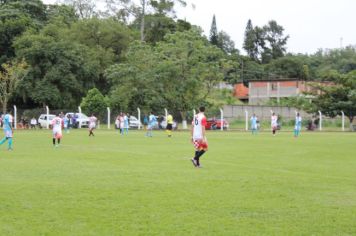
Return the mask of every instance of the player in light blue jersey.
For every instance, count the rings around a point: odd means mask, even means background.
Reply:
[[[252,134],[257,134],[258,129],[257,124],[258,119],[254,113],[253,115],[250,119],[251,126],[251,130]]]
[[[297,113],[295,120],[294,136],[294,137],[298,137],[300,133],[302,123],[302,119],[299,113]]]
[[[148,126],[146,136],[148,137],[152,137],[152,131],[154,127],[155,127],[157,123],[157,118],[156,120],[155,114],[154,116],[152,112],[151,112],[148,119]]]
[[[3,129],[5,134],[5,137],[1,140],[0,141],[0,145],[1,145],[7,141],[8,141],[8,149],[9,151],[13,150],[12,146],[13,140],[12,141],[13,135],[13,131],[11,123],[11,118],[10,114],[6,114],[4,117]]]

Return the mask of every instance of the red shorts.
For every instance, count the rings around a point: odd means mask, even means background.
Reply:
[[[206,151],[208,149],[208,145],[207,142],[206,142],[202,140],[194,140],[193,143],[194,146],[197,151],[204,150]]]

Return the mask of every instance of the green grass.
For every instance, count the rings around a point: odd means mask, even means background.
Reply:
[[[86,130],[76,131],[64,135],[62,146],[54,149],[51,144],[51,131],[37,131],[19,131],[15,133],[14,152],[7,152],[4,144],[0,149],[0,235],[278,235],[356,235],[356,133],[303,133],[299,139],[292,138],[292,133],[284,132],[273,137],[268,133],[261,133],[256,136],[241,132],[208,132],[210,150],[202,157],[202,169],[193,168],[190,159],[193,151],[188,132],[175,132],[173,138],[168,139],[163,132],[156,131],[154,138],[145,138],[143,132],[135,131],[122,138],[115,131],[97,130],[95,138],[88,138]]]

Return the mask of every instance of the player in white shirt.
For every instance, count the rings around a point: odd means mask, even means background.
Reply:
[[[97,119],[94,115],[93,113],[91,117],[89,117],[89,136],[94,136],[94,133],[93,132],[96,127],[96,125]]]
[[[205,107],[200,107],[199,109],[199,113],[194,116],[192,124],[191,133],[191,140],[194,146],[195,150],[195,155],[191,160],[194,166],[197,167],[201,167],[200,164],[200,157],[207,151],[208,147],[207,139],[205,133],[205,127],[207,123],[207,121],[205,115],[204,116]]]
[[[63,121],[59,116],[57,116],[52,120],[51,125],[52,125],[53,137],[53,145],[56,147],[58,147],[60,143],[62,137],[62,133]],[[56,143],[56,139],[57,141],[57,146]]]
[[[278,116],[273,113],[271,117],[271,126],[273,135],[275,135],[276,131],[277,131],[278,123]]]

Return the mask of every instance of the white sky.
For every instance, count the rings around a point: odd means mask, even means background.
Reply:
[[[229,34],[238,49],[244,54],[242,47],[245,29],[248,19],[252,20],[253,26],[263,26],[270,20],[276,20],[279,25],[283,26],[285,30],[285,34],[290,36],[287,45],[287,51],[295,53],[314,53],[320,48],[338,48],[341,46],[356,45],[356,32],[355,28],[356,20],[356,0],[187,0],[188,4],[186,8],[177,8],[177,12],[178,18],[185,19],[191,23],[200,26],[208,37],[213,15],[216,15],[217,26],[219,31],[222,30]],[[52,3],[56,0],[42,0],[46,3]],[[192,8],[191,4],[195,4],[195,9]]]

